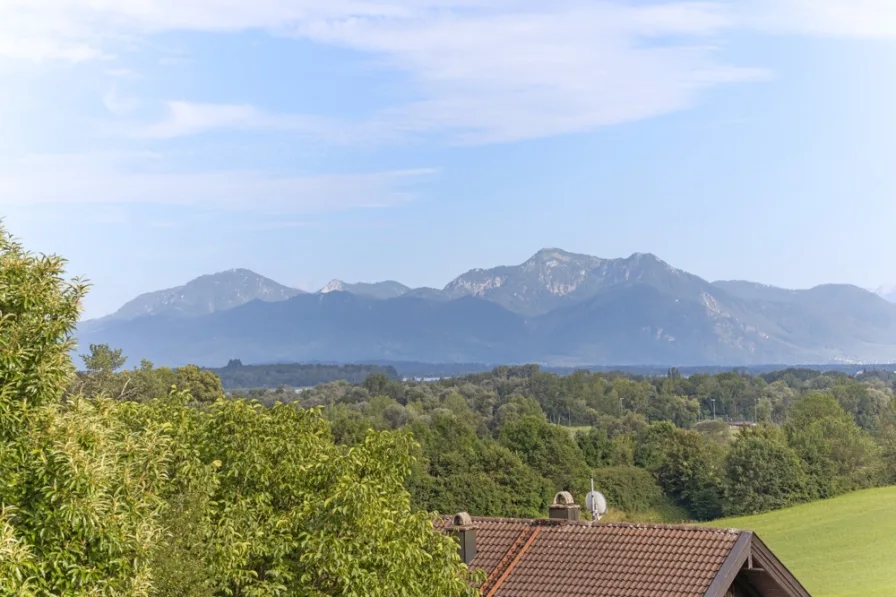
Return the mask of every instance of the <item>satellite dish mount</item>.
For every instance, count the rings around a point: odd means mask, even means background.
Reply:
[[[606,514],[607,510],[607,504],[604,495],[594,489],[594,480],[592,475],[591,480],[591,491],[586,498],[586,506],[591,512],[594,520],[599,521],[602,516]]]

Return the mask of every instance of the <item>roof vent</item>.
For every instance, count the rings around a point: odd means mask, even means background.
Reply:
[[[579,521],[579,506],[575,504],[572,495],[566,491],[561,491],[555,495],[553,504],[549,508],[549,518],[557,520]]]
[[[453,525],[450,530],[451,535],[457,539],[459,544],[458,553],[465,564],[470,565],[476,555],[476,529],[469,514],[464,511],[455,515],[453,521]]]

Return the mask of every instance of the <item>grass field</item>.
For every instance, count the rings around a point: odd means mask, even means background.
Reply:
[[[715,521],[712,525],[752,530],[768,545],[814,597],[896,597],[896,486],[858,492],[837,498],[755,516]]]

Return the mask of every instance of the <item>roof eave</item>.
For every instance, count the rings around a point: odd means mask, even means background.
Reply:
[[[803,586],[799,581],[790,571],[764,543],[759,537],[753,534],[751,544],[752,554],[755,562],[758,562],[763,569],[769,574],[774,581],[792,597],[811,597],[810,593]]]
[[[751,549],[753,533],[748,531],[741,531],[734,545],[719,570],[712,582],[704,594],[704,597],[724,597],[751,553]]]

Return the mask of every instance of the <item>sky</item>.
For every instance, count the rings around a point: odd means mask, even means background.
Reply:
[[[555,0],[3,0],[0,4],[0,216],[6,229],[33,250],[67,257],[69,272],[92,281],[84,317],[102,316],[142,292],[175,286],[203,274],[244,266],[290,286],[313,291],[335,277],[349,282],[395,279],[411,286],[441,286],[470,268],[520,263],[545,246],[612,258],[645,251],[707,279],[743,279],[796,288],[837,281],[872,288],[896,282],[896,6],[895,0]]]

